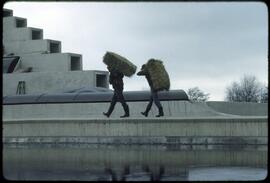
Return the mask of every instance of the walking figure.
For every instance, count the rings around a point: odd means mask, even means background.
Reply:
[[[158,90],[155,90],[153,87],[153,83],[150,77],[149,73],[147,69],[146,64],[143,64],[141,70],[142,71],[140,71],[136,74],[140,76],[144,75],[146,78],[150,87],[151,91],[151,96],[148,104],[146,108],[145,112],[141,112],[141,114],[145,116],[146,117],[147,117],[150,110],[152,106],[153,100],[158,109],[159,113],[159,114],[155,116],[158,117],[164,116],[163,108],[158,97]]]
[[[113,69],[109,66],[107,67],[110,73],[109,78],[109,83],[113,86],[114,92],[114,96],[113,94],[112,100],[109,108],[107,113],[103,112],[104,115],[108,117],[110,117],[111,113],[112,113],[117,102],[118,101],[121,103],[125,112],[126,113],[122,116],[120,116],[121,118],[128,117],[129,117],[129,108],[127,104],[126,103],[125,99],[123,95],[123,79],[124,75],[118,71]]]

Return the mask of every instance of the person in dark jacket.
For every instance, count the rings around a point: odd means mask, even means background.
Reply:
[[[153,100],[154,102],[157,107],[159,111],[159,114],[155,116],[158,117],[164,116],[163,108],[159,100],[158,95],[158,91],[153,89],[153,85],[149,74],[146,68],[146,66],[147,65],[143,64],[141,69],[142,70],[138,72],[137,75],[142,76],[140,75],[144,75],[146,78],[150,87],[151,91],[151,96],[148,104],[146,108],[145,112],[141,112],[141,114],[145,116],[146,117],[147,117],[150,110],[152,106]]]
[[[107,113],[103,112],[104,115],[108,117],[109,117],[114,109],[115,105],[117,102],[118,101],[121,103],[125,112],[126,113],[122,116],[120,116],[121,118],[125,117],[129,117],[129,108],[127,104],[126,103],[125,99],[123,95],[123,79],[124,75],[121,73],[117,71],[112,69],[109,66],[107,67],[110,73],[109,78],[109,83],[113,86],[114,92],[110,106]]]

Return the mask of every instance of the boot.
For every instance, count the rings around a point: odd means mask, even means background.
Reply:
[[[119,117],[121,118],[129,117],[129,114],[125,114],[122,116]]]
[[[129,115],[129,108],[127,104],[125,105],[123,105],[123,106],[125,113],[122,117],[121,115],[120,118],[129,117],[130,113]]]
[[[158,117],[164,116],[163,109],[161,106],[158,110],[159,110],[159,114],[155,116]]]
[[[107,112],[105,113],[104,111],[103,114],[104,115],[109,118],[111,114],[114,109],[116,102],[112,102],[110,105],[110,106]]]
[[[146,117],[147,117],[152,105],[152,103],[149,103],[146,108],[145,112],[141,112],[141,114],[145,116]]]
[[[140,113],[146,117],[148,116],[148,113],[146,112],[142,112]]]
[[[109,118],[110,115],[107,113],[103,112],[103,116],[104,115]]]

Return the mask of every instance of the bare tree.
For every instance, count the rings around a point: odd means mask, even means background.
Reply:
[[[241,82],[234,82],[229,86],[226,89],[226,99],[227,101],[244,102],[259,102],[260,100],[261,83],[259,82],[255,76],[249,75],[244,75],[244,77],[239,81]]]
[[[193,87],[193,88],[188,89],[187,95],[188,94],[190,100],[193,101],[198,101],[202,102],[203,101],[207,101],[209,98],[210,93],[209,95],[209,93],[205,93],[202,91],[197,87]]]
[[[260,103],[268,103],[268,86],[265,86],[261,88],[260,99]]]

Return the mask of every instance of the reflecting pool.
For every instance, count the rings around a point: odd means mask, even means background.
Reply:
[[[3,144],[3,173],[5,178],[9,180],[72,180],[95,181],[157,181],[216,180],[261,180],[266,178],[267,174],[267,146],[205,146],[197,145],[189,146],[137,145],[74,145],[69,144],[53,145],[9,145]]]

